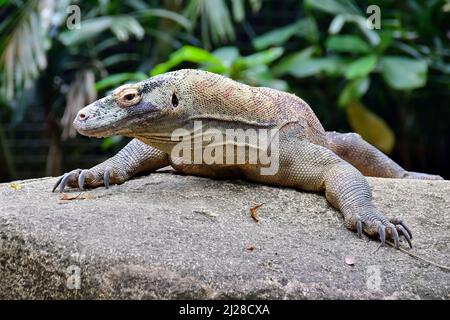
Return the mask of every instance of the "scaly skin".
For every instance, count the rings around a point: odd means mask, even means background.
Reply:
[[[63,191],[66,186],[77,188],[92,188],[104,185],[119,184],[142,172],[149,172],[168,165],[183,173],[209,177],[240,177],[266,184],[291,187],[301,190],[324,191],[327,199],[334,207],[342,212],[346,227],[357,232],[359,236],[363,233],[380,238],[383,245],[386,239],[393,240],[398,249],[400,233],[411,246],[411,232],[401,219],[389,220],[373,205],[371,191],[367,181],[363,175],[392,178],[443,179],[438,176],[406,171],[381,152],[366,142],[357,133],[343,134],[325,131],[312,110],[304,101],[294,95],[267,88],[251,87],[212,73],[194,70],[180,70],[151,78],[143,82],[119,87],[110,95],[97,101],[81,110],[74,122],[75,128],[83,135],[98,137],[123,135],[135,138],[114,157],[88,170],[74,170],[60,177],[54,188]],[[275,128],[279,130],[279,171],[272,175],[261,175],[261,164],[252,164],[247,161],[243,164],[198,164],[182,163],[179,158],[172,157],[171,153],[177,141],[171,141],[171,135],[175,129],[184,128],[194,136],[194,120],[202,120],[203,129],[214,128],[223,133],[226,129],[248,129]]]

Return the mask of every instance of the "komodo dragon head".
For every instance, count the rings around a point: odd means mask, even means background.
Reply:
[[[181,70],[153,77],[135,84],[127,84],[119,87],[107,96],[94,102],[79,111],[74,121],[74,126],[79,133],[87,136],[102,137],[116,135],[122,135],[136,137],[142,134],[159,134],[170,133],[175,129],[183,126],[191,113],[190,110],[192,91],[196,90],[190,84],[190,79],[194,70]]]

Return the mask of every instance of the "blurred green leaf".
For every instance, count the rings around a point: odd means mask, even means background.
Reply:
[[[393,35],[391,31],[383,31],[385,32],[380,32],[380,42],[378,46],[378,49],[380,53],[382,53],[389,47],[390,47],[393,41]]]
[[[276,29],[264,34],[254,38],[252,42],[254,47],[258,50],[266,48],[273,45],[277,45],[284,44],[291,37],[297,32],[298,28],[296,23],[280,28]]]
[[[366,53],[370,51],[370,46],[363,40],[357,36],[351,35],[334,35],[327,38],[325,45],[328,49],[338,52],[362,53]]]
[[[329,34],[335,34],[339,33],[342,29],[345,23],[349,22],[355,24],[358,28],[366,37],[369,41],[371,45],[378,45],[380,42],[380,37],[377,31],[367,28],[367,17],[355,14],[338,14],[332,21],[329,27]]]
[[[419,60],[398,56],[386,56],[381,59],[382,72],[383,78],[390,87],[399,90],[405,90],[418,88],[423,86],[426,84],[427,74],[427,63],[423,60]]]
[[[375,55],[371,54],[358,59],[355,61],[349,64],[345,73],[346,78],[349,79],[354,79],[359,77],[363,77],[367,75],[371,72],[373,71],[376,66],[377,62],[377,59]]]
[[[305,0],[305,6],[311,8],[312,8],[332,14],[336,15],[341,14],[348,14],[361,15],[360,11],[353,1],[349,0]]]
[[[340,94],[338,100],[338,105],[341,107],[347,107],[351,102],[359,101],[362,96],[366,93],[370,85],[370,80],[367,76],[362,78],[356,79],[349,81]]]
[[[299,33],[298,35],[303,37],[309,41],[309,42],[314,43],[318,42],[320,35],[316,20],[311,16],[310,16],[301,20],[299,26]]]
[[[346,19],[344,15],[338,15],[336,16],[335,16],[330,25],[328,30],[330,34],[336,34],[340,32],[343,26],[346,21]]]
[[[109,149],[113,147],[122,141],[124,137],[122,136],[112,136],[104,139],[103,140],[100,147],[104,151]]]
[[[124,53],[117,53],[119,54],[114,54],[109,56],[102,60],[102,64],[106,67],[110,67],[116,64],[121,63],[128,63],[131,61],[136,60],[136,61],[140,59],[140,57],[138,54]]]
[[[153,9],[149,9],[141,10],[137,11],[137,16],[166,18],[174,21],[184,28],[188,30],[192,30],[193,23],[188,19],[182,15],[177,13],[173,11],[157,8],[151,8]]]
[[[254,38],[252,42],[254,47],[258,50],[266,48],[270,46],[276,46],[284,44],[288,40],[295,35],[304,37],[313,42],[317,41],[318,37],[318,33],[317,26],[315,22],[311,17],[307,17],[299,20],[297,22],[271,31],[255,38]]]
[[[113,74],[99,81],[95,84],[96,91],[101,91],[110,88],[114,88],[118,86],[127,82],[143,81],[144,80],[148,78],[148,77],[145,73],[139,72],[135,72],[137,73],[123,73]]]
[[[273,71],[275,75],[282,75],[287,73],[294,68],[299,63],[300,63],[306,59],[310,58],[317,50],[317,48],[315,47],[309,47],[295,53],[293,53],[281,59],[281,61],[276,64],[273,68],[272,71]]]
[[[124,41],[128,40],[130,33],[137,37],[135,38],[141,39],[144,34],[144,30],[137,20],[133,17],[125,15],[118,16],[103,16],[82,21],[80,29],[69,30],[62,32],[59,36],[60,41],[67,46],[76,45],[96,37],[102,32],[109,28],[120,41]]]
[[[312,76],[323,73],[332,76],[341,75],[345,69],[345,63],[339,56],[333,56],[318,58],[311,57],[316,50],[316,47],[310,47],[289,56],[280,61],[273,69],[274,74],[277,75],[289,74],[299,78]]]
[[[170,55],[169,60],[163,63],[156,65],[151,72],[152,76],[164,73],[170,70],[176,66],[184,62],[190,62],[202,64],[206,64],[213,68],[222,71],[226,70],[224,66],[219,58],[207,51],[203,49],[191,46],[183,46],[183,47]]]
[[[269,68],[265,65],[258,65],[248,69],[244,70],[241,75],[242,80],[251,85],[256,86],[261,86],[273,88],[279,90],[287,90],[288,86],[286,81],[274,78]]]
[[[332,14],[362,14],[358,8],[353,1],[347,0],[305,0],[305,6],[311,8],[326,12]]]
[[[343,69],[343,64],[342,60],[338,57],[325,57],[323,58],[315,58],[307,59],[298,62],[294,69],[290,71],[290,74],[299,78],[306,77],[322,73],[332,76],[336,76],[341,74]]]
[[[200,26],[203,42],[208,49],[211,45],[210,39],[214,43],[222,43],[234,39],[235,35],[233,23],[227,1],[223,0],[190,0],[184,11],[185,16],[192,21],[197,21],[200,17]]]
[[[280,57],[284,53],[284,49],[280,47],[274,47],[248,56],[239,58],[236,62],[236,66],[237,65],[244,68],[250,68],[259,65],[267,65],[271,63]]]
[[[228,47],[225,47],[219,48],[212,52],[213,55],[219,59],[226,68],[230,69],[235,62],[240,56],[239,51],[236,47],[226,46]]]
[[[245,16],[244,0],[231,0],[232,6],[232,10],[233,16],[235,21],[240,22],[244,21]]]
[[[377,115],[358,102],[351,102],[347,108],[347,117],[350,125],[354,131],[360,134],[362,138],[382,151],[386,153],[390,153],[394,147],[395,141],[395,136],[393,131],[382,118]]]
[[[392,43],[392,47],[400,50],[401,51],[402,51],[408,55],[411,56],[416,59],[420,59],[422,57],[418,50],[414,47],[400,41],[395,41]]]
[[[13,8],[6,9],[3,13],[0,25],[1,32],[0,33],[0,94],[5,96],[9,100],[14,99],[18,94],[31,87],[41,72],[47,68],[48,63],[46,55],[51,43],[51,39],[48,34],[50,27],[50,18],[57,27],[65,15],[68,0],[63,0],[54,3],[45,1],[29,0],[28,1],[14,2],[15,11]]]
[[[352,16],[347,17],[347,21],[355,23],[358,27],[360,31],[364,34],[369,41],[371,45],[378,45],[380,41],[380,37],[377,32],[377,31],[370,29],[367,26],[367,19],[368,18],[354,15]]]

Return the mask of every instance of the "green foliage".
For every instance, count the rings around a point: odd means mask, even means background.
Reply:
[[[233,20],[237,22],[242,22],[245,17],[245,0],[231,0],[231,11],[227,1],[223,0],[190,0],[184,12],[187,17],[194,21],[200,20],[200,26],[202,38],[205,47],[210,48],[212,44],[220,44],[235,39],[235,34]],[[262,1],[260,0],[248,0],[249,3],[253,12],[256,12],[260,9]]]
[[[403,90],[413,89],[422,87],[426,84],[427,70],[427,64],[425,60],[420,60],[397,56],[384,56],[381,60],[382,74],[385,81],[394,89]]]
[[[428,83],[430,68],[443,75],[437,79],[445,78],[449,82],[448,64],[443,61],[450,56],[450,52],[441,45],[442,41],[436,29],[433,42],[427,33],[421,42],[415,41],[426,28],[427,24],[433,25],[431,10],[444,10],[444,1],[434,1],[434,5],[430,8],[416,1],[410,1],[403,9],[402,15],[390,9],[388,2],[377,3],[381,6],[382,18],[382,30],[372,30],[367,27],[367,17],[362,9],[368,7],[350,0],[308,0],[304,2],[306,16],[291,24],[258,36],[252,43],[257,50],[271,44],[282,45],[290,40],[295,34],[303,39],[297,50],[292,50],[272,67],[272,72],[278,77],[291,76],[299,80],[306,79],[320,87],[322,80],[334,81],[334,88],[342,88],[337,93],[339,106],[344,109],[351,105],[355,111],[355,105],[362,106],[362,101],[366,96],[375,94],[370,85],[383,80],[390,95],[399,98],[397,91],[409,91],[425,87]],[[392,149],[393,143],[382,145],[380,141],[388,141],[392,131],[385,123],[375,126],[377,130],[368,132],[364,127],[369,125],[364,121],[376,119],[377,124],[384,121],[380,118],[376,118],[368,108],[362,107],[355,112],[347,112],[348,121],[353,129],[387,152]],[[298,25],[305,25],[305,21],[314,21],[314,25],[323,26],[327,14],[332,18],[327,29],[318,29],[311,33],[319,35],[309,38],[305,32],[299,32]],[[381,138],[376,138],[377,131]],[[318,19],[323,23],[317,24]],[[416,21],[420,21],[417,26]]]
[[[134,17],[128,16],[105,16],[86,20],[82,22],[80,29],[67,30],[59,35],[59,38],[62,43],[67,46],[77,46],[87,41],[87,40],[95,38],[105,30],[110,29],[119,41],[128,41],[130,34],[133,35],[138,39],[142,39],[144,35],[144,29]]]
[[[212,52],[200,48],[189,46],[184,46],[171,54],[168,60],[154,67],[151,73],[152,76],[163,73],[187,63],[194,63],[201,69],[208,71],[222,74],[253,85],[267,86],[283,90],[287,89],[287,85],[285,81],[274,78],[268,67],[284,53],[283,48],[277,47],[271,48],[246,56],[241,56],[237,47],[225,47],[219,48]]]
[[[50,18],[53,18],[53,23],[58,26],[65,15],[64,11],[68,3],[66,0],[59,1],[57,5],[52,6],[46,2],[40,2],[36,0],[30,0],[21,6],[20,3],[13,2],[15,10],[0,23],[0,30],[1,34],[0,41],[0,67],[2,84],[0,90],[0,94],[11,100],[17,96],[17,93],[32,86],[33,82],[39,75],[39,73],[47,67],[47,60],[46,53],[50,46],[50,38],[48,34],[50,27]]]
[[[122,84],[129,82],[137,82],[142,81],[148,78],[148,76],[144,73],[140,72],[136,72],[134,73],[119,73],[110,75],[97,82],[96,81],[95,88],[97,91],[102,91],[106,89],[113,88],[114,88]]]
[[[375,69],[377,63],[377,59],[376,55],[372,54],[368,55],[360,58],[349,64],[345,72],[345,74],[346,78],[350,80],[353,79],[367,76],[369,74]]]
[[[362,96],[367,93],[370,84],[370,80],[367,76],[362,78],[358,78],[348,82],[344,88],[341,92],[339,96],[338,103],[339,106],[344,108],[351,103],[355,101],[360,101]]]
[[[369,45],[363,40],[357,36],[351,35],[335,35],[327,38],[325,45],[326,48],[332,51],[338,52],[357,53],[366,53],[371,50]]]
[[[308,8],[312,8],[326,12],[330,14],[337,15],[342,14],[357,15],[361,15],[361,11],[352,1],[342,0],[307,0],[304,5]]]
[[[189,62],[202,64],[208,68],[209,70],[213,69],[214,70],[221,70],[223,66],[219,58],[215,57],[214,55],[203,49],[190,46],[183,46],[182,48],[176,51],[170,55],[169,60],[154,67],[151,73],[152,76],[167,72],[168,71],[184,62]]]
[[[310,17],[306,17],[308,18],[301,19],[297,22],[287,26],[273,30],[267,33],[255,38],[252,42],[254,47],[258,50],[264,49],[271,46],[277,46],[282,45],[292,37],[295,36],[309,40],[311,42],[315,42],[318,40],[319,36],[317,25],[314,19]]]
[[[103,151],[105,151],[114,148],[114,146],[115,146],[120,143],[124,140],[124,137],[122,136],[111,136],[113,137],[108,137],[103,140],[101,146],[100,146]]]

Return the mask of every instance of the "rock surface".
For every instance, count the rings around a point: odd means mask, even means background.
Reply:
[[[366,237],[358,239],[355,234],[345,229],[340,213],[330,207],[322,195],[237,181],[220,181],[165,172],[138,178],[108,189],[101,188],[81,193],[77,190],[66,192],[75,200],[60,200],[61,194],[49,192],[57,178],[45,178],[0,184],[0,298],[128,298],[173,299],[177,298],[212,299],[226,298],[323,299],[450,299],[450,272],[416,259],[390,247],[377,249],[379,243]],[[374,189],[374,202],[388,217],[401,216],[410,226],[414,235],[412,252],[440,264],[450,265],[450,182],[378,179],[372,178],[370,182]],[[260,222],[251,219],[249,208],[264,202],[258,211]]]

